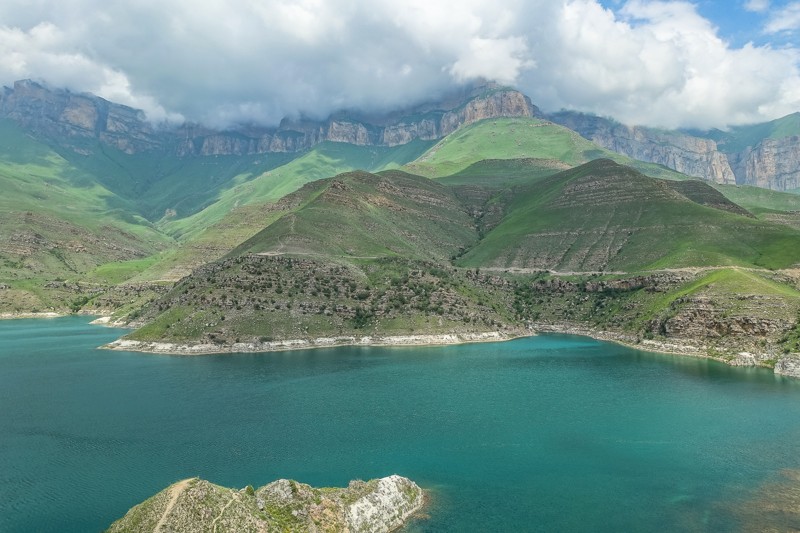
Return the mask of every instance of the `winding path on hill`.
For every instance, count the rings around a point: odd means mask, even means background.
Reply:
[[[161,515],[161,517],[156,525],[153,529],[154,532],[159,532],[166,522],[169,515],[175,507],[175,504],[178,503],[178,499],[189,486],[193,478],[185,479],[174,484],[169,490],[169,502]]]
[[[219,514],[215,517],[211,523],[211,531],[216,532],[217,523],[223,515],[224,513],[234,502],[236,500],[235,495],[232,494],[231,498],[227,504],[221,509]]]
[[[169,515],[175,506],[179,497],[188,487],[193,478],[189,478],[181,481],[173,485],[169,490],[170,499],[153,531],[156,533],[162,529]]]

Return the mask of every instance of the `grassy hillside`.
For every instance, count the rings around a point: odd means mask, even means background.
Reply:
[[[227,188],[218,195],[214,203],[196,214],[182,219],[166,221],[160,226],[168,233],[182,239],[199,235],[206,228],[218,222],[236,207],[273,202],[298,189],[305,183],[356,169],[371,171],[397,167],[414,159],[430,147],[432,143],[421,141],[415,141],[406,145],[395,147],[370,147],[328,142],[321,143],[303,155],[285,165],[251,179],[239,177],[230,182]]]
[[[785,225],[796,230],[800,230],[800,195],[789,192],[781,192],[749,186],[714,185],[719,191],[732,201],[745,208],[761,220],[772,222]]]
[[[600,160],[536,181],[531,185],[517,188],[501,222],[459,260],[458,265],[470,267],[484,266],[571,271],[617,270],[632,271],[644,269],[698,266],[739,265],[784,268],[800,262],[800,234],[782,225],[761,221],[729,211],[698,204],[668,182],[649,178],[632,169],[618,165],[608,160]],[[696,181],[696,187],[709,187]]]
[[[657,165],[635,161],[600,147],[582,137],[574,131],[544,120],[529,118],[500,118],[480,121],[460,129],[443,139],[420,157],[405,167],[411,173],[436,178],[454,175],[483,160],[500,159],[537,159],[563,163],[571,167],[599,158],[609,158],[623,164],[630,164],[651,176],[672,179],[686,179],[686,176]]]
[[[531,326],[572,325],[609,331],[631,342],[678,340],[683,343],[702,342],[710,355],[735,358],[744,349],[760,353],[760,364],[771,365],[784,350],[792,350],[800,335],[796,330],[800,293],[785,274],[750,267],[788,267],[800,261],[800,231],[757,219],[703,182],[655,180],[608,160],[599,160],[547,177],[538,162],[502,160],[475,165],[462,178],[471,173],[481,181],[511,170],[510,182],[523,185],[490,188],[464,183],[450,186],[394,170],[375,174],[352,172],[308,184],[261,213],[269,225],[220,261],[201,267],[147,307],[137,318],[142,327],[127,337],[133,340],[243,347],[291,339],[384,337],[393,335],[523,333]],[[544,269],[563,271],[561,275],[548,274]]]
[[[800,212],[800,195],[795,194],[788,192],[782,192],[750,186],[728,185],[721,185],[715,184],[713,186],[717,189],[729,199],[756,215],[767,213]]]
[[[716,141],[720,150],[727,153],[737,153],[754,146],[765,139],[777,139],[800,135],[800,112],[792,114],[769,122],[753,125],[732,127],[729,131],[713,130],[706,135]]]
[[[399,257],[443,261],[459,251],[472,246],[477,239],[473,221],[457,198],[449,188],[428,179],[398,171],[387,171],[378,175],[361,172],[341,174],[332,179],[315,182],[297,192],[299,208],[280,218],[236,249],[231,255],[246,253],[265,253],[289,255],[310,255],[347,258]]]
[[[163,218],[171,219],[189,216],[214,203],[219,193],[229,187],[232,182],[243,182],[288,163],[300,154],[292,153],[191,157],[181,157],[165,152],[147,152],[130,155],[103,144],[96,142],[85,150],[89,155],[83,155],[69,149],[57,149],[62,157],[69,161],[75,169],[75,179],[90,180],[100,184],[121,197],[128,199],[137,211],[148,220],[157,221]]]
[[[49,307],[53,302],[43,299],[43,285],[52,280],[78,280],[87,278],[87,273],[106,263],[140,259],[172,245],[172,240],[137,213],[135,205],[92,180],[83,178],[79,170],[47,146],[28,136],[10,122],[4,120],[0,125],[0,185],[4,193],[0,196],[0,282],[28,295],[12,291],[0,292],[0,309],[13,312],[17,306],[29,311],[31,305]]]
[[[555,159],[521,158],[519,159],[489,159],[476,162],[465,168],[449,176],[437,178],[438,182],[446,185],[457,186],[469,185],[493,188],[506,188],[516,185],[529,183],[540,178],[549,176],[568,169],[574,166]]]

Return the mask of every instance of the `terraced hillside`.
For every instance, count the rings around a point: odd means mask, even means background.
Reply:
[[[634,271],[646,269],[732,265],[785,268],[800,261],[800,234],[784,225],[759,220],[720,195],[708,185],[698,182],[689,187],[683,183],[652,179],[609,160],[598,160],[515,189],[502,221],[457,262],[464,267],[493,267],[571,271]]]

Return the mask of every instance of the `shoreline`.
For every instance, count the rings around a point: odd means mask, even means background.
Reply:
[[[0,314],[0,320],[32,319],[37,319],[58,318],[68,316],[70,314],[54,312],[5,312]]]
[[[710,355],[705,345],[698,345],[661,341],[649,339],[640,339],[633,335],[572,325],[536,324],[532,328],[538,333],[553,333],[584,336],[607,342],[612,342],[636,350],[652,353],[690,357],[713,360],[734,367],[746,367],[771,369],[776,376],[784,376],[800,379],[800,354],[783,354],[777,357],[773,367],[760,362],[771,359],[772,354],[764,353],[760,354],[748,352],[728,353],[727,357]]]
[[[121,338],[98,348],[116,351],[131,351],[145,353],[182,356],[249,353],[264,353],[349,346],[360,347],[440,346],[487,342],[502,342],[549,333],[582,336],[605,342],[611,342],[636,350],[656,354],[709,359],[734,367],[770,368],[775,375],[785,376],[800,379],[800,358],[795,354],[784,355],[778,358],[774,367],[759,363],[766,359],[765,354],[742,352],[727,357],[710,355],[706,346],[637,338],[633,335],[572,325],[535,324],[527,334],[510,334],[497,331],[480,333],[462,333],[421,335],[320,337],[315,339],[296,339],[259,343],[210,344],[176,343],[152,341],[139,341]]]
[[[149,341],[140,341],[121,338],[98,348],[116,351],[132,351],[146,353],[173,355],[202,355],[279,352],[287,351],[350,346],[354,347],[429,346],[441,346],[488,342],[502,342],[533,335],[521,335],[493,331],[478,333],[425,334],[417,335],[365,336],[360,337],[352,336],[322,337],[311,339],[291,339],[280,341],[221,344],[180,343]]]
[[[773,360],[774,354],[756,354],[748,352],[730,353],[725,356],[710,355],[705,345],[645,339],[626,333],[603,330],[572,324],[555,324],[533,323],[525,334],[500,332],[428,334],[411,335],[318,337],[313,339],[291,339],[267,342],[219,344],[205,343],[180,343],[153,341],[139,341],[121,338],[99,347],[99,349],[169,355],[210,355],[248,353],[263,353],[350,346],[363,347],[444,346],[488,342],[503,342],[526,337],[534,337],[541,333],[550,333],[582,336],[602,341],[615,343],[636,350],[652,353],[709,359],[736,367],[769,368],[777,376],[785,376],[800,379],[800,354],[781,354]],[[58,318],[73,315],[53,312],[37,313],[0,313],[0,320]],[[103,314],[89,324],[107,327],[125,327],[117,321],[112,322],[112,317]],[[774,361],[774,366],[763,364],[765,360]]]
[[[107,310],[86,309],[76,312],[58,311],[36,312],[0,312],[0,320],[5,320],[24,319],[31,318],[35,319],[44,318],[59,318],[73,316],[98,317],[91,324],[119,324],[120,321],[111,322],[112,317]]]

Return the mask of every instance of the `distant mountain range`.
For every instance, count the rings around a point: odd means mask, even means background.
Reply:
[[[81,151],[86,149],[86,141],[95,139],[128,154],[159,151],[181,156],[244,155],[303,151],[325,141],[338,142],[362,146],[397,146],[416,140],[438,140],[461,127],[482,119],[498,117],[532,117],[540,114],[527,97],[518,92],[490,83],[466,89],[439,102],[424,104],[405,111],[397,111],[380,116],[368,116],[358,113],[342,111],[324,121],[298,120],[285,120],[276,128],[248,126],[222,131],[211,129],[199,124],[186,123],[179,126],[153,125],[146,120],[142,111],[114,103],[90,94],[78,94],[62,89],[54,89],[30,80],[15,82],[13,88],[5,87],[0,95],[0,117],[9,118],[24,128],[55,143]]]
[[[435,142],[462,127],[483,119],[503,117],[534,117],[545,118],[573,130],[600,146],[634,159],[661,165],[684,174],[720,184],[750,185],[782,191],[800,190],[800,112],[771,122],[722,131],[692,132],[623,125],[611,119],[568,111],[544,115],[523,93],[492,83],[469,87],[440,101],[423,104],[411,109],[370,116],[352,111],[341,111],[322,121],[285,119],[277,128],[247,126],[221,131],[198,124],[154,125],[145,120],[143,112],[88,94],[78,94],[22,79],[0,93],[0,118],[9,118],[26,130],[57,145],[87,154],[95,140],[129,154],[160,152],[180,157],[233,155],[238,156],[277,153],[300,153],[326,141],[362,146],[395,147],[417,140]]]
[[[625,126],[608,119],[568,112],[545,116],[520,91],[492,84],[471,87],[437,102],[376,117],[342,111],[323,121],[285,121],[274,129],[249,127],[220,131],[194,124],[152,125],[139,110],[23,80],[0,94],[0,288],[0,316],[39,312],[87,312],[108,314],[137,330],[115,345],[122,348],[187,353],[279,349],[317,345],[495,340],[542,330],[585,332],[634,344],[652,342],[652,348],[711,356],[739,364],[757,364],[800,376],[800,195],[782,191],[797,189],[798,116],[729,131],[684,132]]]

